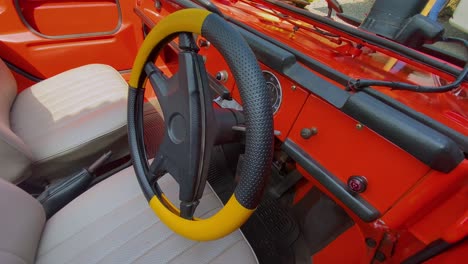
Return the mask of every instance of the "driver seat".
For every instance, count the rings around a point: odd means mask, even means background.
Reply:
[[[128,85],[118,72],[110,66],[99,64],[92,64],[79,67],[59,74],[36,84],[17,94],[17,84],[11,72],[0,58],[0,167],[3,173],[0,177],[16,184],[27,178],[32,174],[35,181],[41,183],[43,179],[50,180],[70,175],[80,169],[88,166],[105,153],[109,151],[113,152],[112,159],[117,159],[129,154],[126,127],[126,105],[128,89]]]
[[[45,221],[44,211],[39,203],[31,196],[12,184],[0,179],[0,264],[15,264],[98,263],[203,263],[243,264],[258,263],[255,255],[242,233],[238,230],[219,240],[207,242],[198,242],[186,239],[172,232],[159,220],[150,208],[138,184],[133,168],[131,167],[119,172],[88,190],[59,211],[47,221]],[[196,212],[196,216],[207,218],[223,205],[208,183]],[[159,180],[160,187],[174,203],[178,197],[178,184],[171,176],[166,175]]]

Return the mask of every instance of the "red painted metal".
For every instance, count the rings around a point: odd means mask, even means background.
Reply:
[[[358,227],[359,226],[353,226],[345,232],[332,243],[327,246],[322,250],[316,254],[312,258],[312,263],[340,263],[359,264],[370,263],[372,258],[372,249],[368,248],[363,242],[365,238]],[[337,254],[338,251],[341,254]]]
[[[421,178],[429,171],[428,167],[407,153],[366,127],[311,94],[308,99],[289,135],[290,138],[329,171],[346,183],[349,177],[356,175],[364,176],[368,182],[367,190],[361,194],[366,200],[370,201],[374,207],[383,213],[390,209],[397,200]],[[308,139],[304,139],[299,135],[302,128],[317,128],[318,134]]]
[[[467,258],[468,247],[468,243],[462,243],[454,248],[439,255],[425,262],[425,264],[438,264],[457,263],[463,263]]]
[[[398,263],[422,249],[433,240],[442,237],[453,241],[466,235],[466,220],[459,215],[467,212],[466,203],[467,197],[463,191],[456,192],[460,186],[466,186],[468,171],[465,162],[449,174],[432,171],[426,166],[405,152],[365,127],[357,129],[358,123],[311,94],[297,118],[291,114],[292,119],[297,119],[288,136],[301,146],[305,151],[345,182],[349,176],[358,174],[368,177],[369,188],[361,195],[382,213],[382,219],[370,224],[364,223],[342,204],[338,201],[350,215],[359,227],[347,232],[314,257],[314,263],[336,263],[340,260],[352,261],[351,253],[361,257],[354,263],[369,263],[375,252],[367,248],[367,255],[351,246],[361,241],[361,247],[365,247],[361,237],[371,237],[379,241],[383,238],[383,232],[389,232],[397,242],[394,249],[388,251],[387,262]],[[226,14],[257,30],[270,36],[351,77],[398,81],[437,86],[452,81],[453,77],[437,70],[413,61],[400,55],[372,45],[319,24],[300,23],[308,27],[317,26],[336,34],[340,34],[341,42],[303,30],[294,32],[294,23],[287,21],[266,8],[262,10],[242,1],[234,3],[226,2],[218,3],[218,7]],[[452,93],[436,94],[421,94],[403,91],[392,91],[386,88],[377,87],[380,91],[466,135],[468,131],[468,101],[465,96],[468,86],[465,82],[457,95]],[[314,185],[332,197],[334,196],[303,170],[299,168],[303,175],[307,175],[308,182],[303,182],[298,185],[295,201],[300,200]],[[317,126],[319,133],[307,141],[299,136],[301,128]],[[384,71],[384,65],[393,58],[399,59],[404,67],[399,70]],[[352,49],[357,43],[365,46],[358,52]],[[257,1],[268,7],[274,7],[262,1]],[[289,104],[293,104],[297,101],[285,100]],[[275,119],[275,128],[279,120]],[[453,217],[445,217],[448,213]],[[293,13],[286,14],[295,17]]]
[[[365,176],[368,182],[367,190],[361,194],[367,201],[380,211],[382,217],[371,223],[365,223],[302,168],[297,168],[306,178],[296,186],[295,202],[299,201],[311,188],[316,187],[336,201],[352,218],[356,224],[311,258],[316,263],[370,263],[378,248],[387,254],[387,263],[398,263],[422,249],[430,242],[442,238],[451,244],[461,240],[468,234],[468,183],[468,163],[466,159],[449,174],[434,171],[398,147],[314,95],[287,77],[275,72],[283,88],[283,100],[280,108],[274,119],[275,127],[281,134],[277,137],[281,142],[287,137],[293,140],[305,151],[345,183],[351,175]],[[289,11],[281,10],[271,11],[276,7],[262,0],[255,1],[214,1],[223,13],[305,54],[311,58],[351,77],[407,82],[418,84],[439,86],[453,80],[453,76],[352,36],[318,22],[306,21],[301,16]],[[0,1],[0,57],[38,77],[48,77],[68,69],[88,63],[107,63],[120,70],[130,69],[137,50],[143,38],[141,28],[142,23],[151,28],[167,15],[179,9],[179,6],[167,0],[162,0],[162,10],[156,10],[153,0],[120,1],[123,18],[122,25],[116,33],[103,36],[57,39],[48,39],[33,33],[21,22],[11,1]],[[95,18],[102,14],[102,8],[109,11],[112,5],[109,1],[88,0],[82,3],[38,0],[21,0],[25,15],[41,31],[51,34],[92,31],[96,32],[109,28],[114,18],[111,11],[101,16],[103,23],[90,19],[90,23],[76,24],[61,27],[56,20],[76,19],[89,16]],[[463,134],[468,135],[468,85],[466,81],[456,93],[425,94],[403,91],[395,91],[380,87],[375,88],[419,112],[431,117]],[[206,66],[211,75],[226,69],[229,77],[225,85],[232,92],[234,99],[240,101],[238,90],[225,61],[214,47],[201,48],[200,54],[206,57]],[[177,57],[174,49],[166,48],[156,63],[169,76],[177,70]],[[433,259],[429,263],[452,263],[444,261],[468,258],[466,243]],[[303,139],[300,135],[301,128],[318,128],[318,134],[308,139]],[[19,86],[19,91],[31,85],[31,81],[15,73]],[[47,15],[52,7],[72,9],[77,13],[56,13],[52,16]],[[395,67],[388,71],[384,69],[387,62],[396,58],[401,69]],[[375,240],[379,246],[373,248],[365,245],[366,237]],[[316,32],[314,26],[340,37],[326,36]],[[147,88],[145,97],[154,97],[152,90]],[[322,76],[326,80],[344,89],[341,84]],[[261,65],[262,69],[273,71],[266,65]],[[37,18],[31,15],[37,11]]]
[[[87,64],[96,63],[108,64],[119,70],[126,70],[131,68],[139,46],[143,39],[141,28],[141,22],[133,11],[134,2],[130,1],[120,1],[120,6],[122,13],[122,24],[115,33],[104,35],[54,39],[46,38],[30,31],[20,19],[12,1],[0,1],[0,57],[12,63],[16,66],[33,75],[40,78],[47,78],[66,70]],[[75,9],[71,14],[64,10],[65,6],[59,5],[57,1],[25,1],[21,2],[27,5],[28,10],[32,8],[39,14],[55,5],[54,16],[39,15],[34,18],[36,24],[46,25],[46,33],[55,34],[77,32],[97,32],[108,28],[106,20],[111,19],[113,15],[101,12],[102,8],[91,8],[107,5],[108,1],[101,2],[97,1],[71,2],[65,1]],[[78,24],[74,27],[64,26],[72,20],[85,20],[91,17],[100,18],[92,23]],[[29,86],[30,82],[23,82],[23,78],[17,78],[21,90]]]
[[[454,170],[449,174],[445,174],[440,172],[432,171],[425,176],[418,184],[408,191],[406,195],[400,199],[399,203],[393,206],[391,210],[382,218],[385,223],[395,229],[407,228],[433,210],[444,201],[449,199],[449,197],[458,192],[462,188],[466,188],[468,177],[467,171],[468,169],[468,161],[466,159]],[[467,197],[465,193],[465,202]]]
[[[239,1],[233,4],[226,4],[218,3],[218,6],[223,12],[249,26],[308,55],[313,59],[321,62],[353,78],[363,78],[394,81],[400,81],[426,85],[437,85],[441,83],[450,82],[455,78],[441,71],[416,62],[401,55],[389,51],[348,35],[344,35],[335,29],[317,23],[311,24],[299,20],[301,24],[307,27],[317,26],[332,33],[341,35],[340,38],[358,44],[363,45],[362,52],[359,56],[351,56],[354,54],[343,54],[340,50],[345,43],[340,45],[330,41],[327,37],[311,33],[305,30],[299,30],[294,33],[292,24],[269,10],[276,7],[262,0],[256,2],[263,6],[263,10],[254,7],[247,1]],[[437,94],[423,94],[404,91],[393,91],[386,88],[379,88],[379,90],[418,111],[426,114],[466,135],[468,134],[468,101],[465,96],[457,96],[451,93]],[[383,70],[385,65],[390,58],[395,58],[405,63],[403,69],[395,72]],[[297,14],[281,10],[282,13],[294,18],[299,18]],[[463,118],[461,122],[448,113],[454,113]],[[465,81],[463,87],[464,93],[468,94],[468,85]]]
[[[115,1],[109,0],[104,0],[96,1],[90,0],[75,2],[61,0],[57,1],[39,0],[18,0],[19,6],[24,17],[28,24],[37,31],[43,34],[53,36],[71,34],[78,34],[100,32],[107,32],[112,31],[117,28],[119,20],[118,15],[118,7]]]
[[[295,121],[307,98],[308,94],[304,89],[297,85],[292,82],[286,78],[280,75],[276,75],[278,78],[282,86],[282,94],[283,100],[278,111],[274,116],[274,127],[276,131],[281,133],[277,136],[280,140],[284,141],[289,133],[291,128]],[[237,101],[241,101],[238,89],[235,86],[233,93],[233,98],[237,100]],[[262,70],[274,72],[272,69],[262,64],[261,65]]]
[[[226,71],[228,73],[228,77],[226,81],[223,85],[231,92],[233,91],[235,85],[235,81],[233,76],[229,69],[228,65],[224,59],[214,46],[210,44],[206,47],[202,47],[199,53],[206,58],[205,64],[207,70],[212,76],[216,76],[218,72]],[[205,40],[201,37],[199,37],[198,41]]]

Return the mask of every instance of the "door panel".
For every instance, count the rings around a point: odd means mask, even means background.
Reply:
[[[19,15],[23,22],[34,31],[45,36],[54,37],[70,35],[84,35],[88,34],[99,35],[105,35],[111,33],[119,28],[121,21],[120,5],[118,1],[114,0],[81,0],[77,1],[69,0],[14,0]]]
[[[48,78],[54,75],[72,68],[93,63],[107,64],[119,70],[126,70],[131,68],[138,49],[142,42],[143,38],[141,27],[141,22],[133,10],[135,1],[124,1],[120,2],[121,18],[121,23],[115,32],[101,34],[73,35],[54,37],[45,36],[36,32],[23,23],[15,8],[14,1],[0,0],[0,40],[0,57],[24,71],[39,78]],[[68,23],[76,23],[67,20],[77,20],[81,17],[81,24],[75,26],[50,19],[48,28],[43,26],[46,24],[39,24],[38,30],[43,30],[47,33],[76,33],[78,29],[84,29],[86,24],[93,27],[88,28],[87,32],[98,30],[106,30],[115,24],[115,16],[113,20],[109,12],[109,17],[101,16],[102,20],[89,22],[87,16],[79,13],[89,9],[89,5],[98,3],[98,0],[73,2],[73,10],[68,4],[64,10],[61,0],[20,0],[35,3],[49,3],[55,5],[56,9],[49,8],[51,5],[45,5],[50,11],[54,10],[54,16],[72,16],[73,11],[77,13],[74,18],[66,19]],[[33,17],[43,17],[41,6],[37,6],[29,11]],[[109,10],[115,4],[109,0],[102,0],[101,5]],[[101,25],[90,25],[97,22]],[[73,28],[74,31],[64,31]],[[32,8],[32,4],[27,8]]]

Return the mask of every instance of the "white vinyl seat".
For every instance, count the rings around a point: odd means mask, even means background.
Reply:
[[[45,264],[68,263],[115,263],[206,263],[241,264],[257,263],[256,257],[247,241],[239,230],[219,240],[208,242],[199,242],[188,240],[172,232],[160,221],[149,207],[140,189],[132,167],[130,167],[112,176],[84,193],[58,212],[45,223],[44,213],[39,203],[22,190],[11,184],[0,180],[0,264],[35,263]],[[196,213],[200,217],[207,217],[215,213],[223,204],[208,185]],[[178,200],[178,184],[167,174],[158,183],[172,201]],[[8,199],[15,199],[15,203],[7,202]]]
[[[88,166],[100,156],[110,150],[114,153],[113,160],[128,154],[128,149],[126,127],[126,106],[128,86],[126,82],[116,70],[109,66],[100,64],[93,64],[80,67],[59,74],[34,85],[17,94],[17,87],[14,78],[4,62],[0,60],[0,167],[7,169],[7,180],[14,183],[18,183],[32,174],[36,178],[54,178],[66,176],[83,167]]]

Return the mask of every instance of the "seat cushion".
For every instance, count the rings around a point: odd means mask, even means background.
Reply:
[[[52,217],[46,224],[37,255],[37,263],[43,264],[66,263],[203,263],[258,263],[250,246],[240,231],[236,231],[224,238],[210,242],[199,242],[188,240],[172,232],[161,222],[149,207],[138,184],[132,166],[116,174],[95,186],[77,198]],[[223,204],[208,185],[195,215],[203,218],[214,214]],[[178,199],[178,186],[171,176],[166,175],[158,183],[174,203]]]
[[[45,221],[45,213],[40,203],[31,196],[16,186],[0,178],[0,263],[5,264],[30,264],[34,263],[39,242]]]
[[[29,150],[22,140],[11,130],[10,123],[10,110],[17,93],[17,85],[13,75],[4,62],[0,58],[0,167],[3,173],[0,177],[14,183],[18,183],[23,179],[29,176],[31,160],[30,159],[31,155]]]
[[[110,66],[97,64],[91,64],[67,71],[36,84],[20,93],[17,97],[11,109],[11,127],[14,133],[20,137],[30,149],[32,154],[32,161],[36,166],[34,174],[52,174],[54,169],[69,168],[71,163],[77,165],[84,159],[89,158],[88,163],[106,151],[111,149],[118,152],[123,148],[127,151],[126,136],[126,118],[127,84],[118,72]]]

